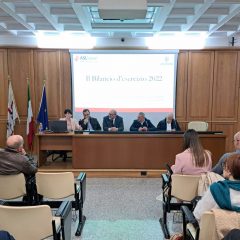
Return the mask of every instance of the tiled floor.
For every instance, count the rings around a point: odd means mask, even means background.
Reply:
[[[76,226],[74,222],[72,227],[73,235],[72,239],[91,240],[160,240],[164,239],[158,220],[162,213],[161,206],[161,202],[156,200],[156,198],[161,192],[161,183],[160,179],[138,178],[104,178],[95,179],[91,178],[87,180],[87,196],[84,205],[84,214],[87,218],[87,220],[81,237],[74,237]]]

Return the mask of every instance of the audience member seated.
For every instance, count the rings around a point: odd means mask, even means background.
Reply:
[[[138,115],[137,120],[134,120],[134,121],[131,126],[130,129],[130,131],[137,131],[142,132],[151,131],[155,131],[156,129],[154,125],[152,124],[150,120],[146,118],[144,113],[142,112],[141,111]]]
[[[15,240],[15,239],[11,234],[10,236],[9,232],[1,230],[0,231],[0,240]]]
[[[18,135],[13,135],[9,137],[8,138],[6,142],[6,148],[4,149],[0,149],[0,174],[3,175],[13,175],[17,174],[22,173],[26,176],[25,177],[27,185],[27,190],[28,194],[32,196],[34,195],[35,187],[35,173],[37,172],[37,168],[33,161],[26,153],[26,152],[23,147],[24,143],[22,136]]]
[[[6,142],[6,148],[4,149],[0,149],[0,174],[3,175],[11,175],[15,174],[22,173],[27,177],[34,175],[37,171],[37,167],[35,165],[32,160],[29,159],[29,157],[23,147],[24,143],[22,136],[18,135],[13,135],[9,137],[8,138]]]
[[[169,113],[166,118],[160,121],[157,126],[157,130],[162,131],[181,131],[181,127],[180,129],[178,122],[173,117],[173,113]]]
[[[117,115],[117,111],[113,109],[111,111],[110,109],[109,115],[104,117],[103,120],[103,129],[104,131],[115,132],[119,132],[124,130],[123,118]]]
[[[238,132],[234,135],[234,141],[233,139],[235,150],[235,152],[225,153],[220,159],[216,165],[212,168],[212,172],[214,172],[220,175],[224,174],[223,173],[223,165],[226,159],[230,156],[237,153],[238,154],[240,154],[240,131]]]
[[[72,131],[78,130],[82,130],[82,127],[80,127],[76,120],[72,118],[72,111],[69,109],[65,109],[64,113],[65,117],[66,118],[60,118],[60,120],[68,121],[67,122],[67,128],[69,132]]]
[[[196,206],[193,213],[196,219],[200,220],[203,213],[212,209],[220,208],[221,209],[232,211],[240,212],[240,154],[233,154],[227,158],[224,164],[223,172],[223,176],[228,180],[221,181],[213,183]]]
[[[240,229],[232,229],[224,238],[223,240],[239,240],[240,238]]]
[[[208,150],[204,150],[201,144],[199,139],[198,134],[195,130],[191,129],[188,129],[184,134],[184,143],[183,150],[185,150],[181,153],[176,155],[175,163],[172,167],[173,173],[177,174],[181,174],[198,175],[210,171],[212,166],[211,154]]]
[[[101,130],[101,127],[97,119],[90,116],[90,110],[88,109],[84,109],[83,112],[83,117],[84,117],[83,119],[79,121],[79,124],[82,128],[82,130]]]

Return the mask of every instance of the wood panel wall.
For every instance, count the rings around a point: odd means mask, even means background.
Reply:
[[[216,50],[191,50],[180,51],[178,62],[177,77],[176,116],[182,128],[186,129],[188,121],[203,120],[209,122],[209,130],[218,130],[223,131],[227,136],[226,150],[229,151],[233,150],[232,140],[234,133],[240,130],[240,103],[239,81],[240,51],[236,50]],[[11,79],[21,121],[16,126],[16,133],[21,134],[25,137],[26,127],[27,103],[27,77],[30,81],[31,95],[33,111],[35,119],[37,115],[44,79],[46,84],[49,119],[55,119],[61,117],[65,108],[71,108],[71,78],[70,55],[68,50],[38,49],[12,49],[0,49],[0,146],[4,147],[6,138],[7,103],[8,75]]]
[[[227,135],[226,144],[226,151],[231,151],[234,149],[232,140],[235,133],[240,130],[239,119],[240,121],[239,108],[240,108],[239,81],[240,51],[234,50],[204,50],[200,51],[182,51],[179,55],[177,81],[177,87],[176,116],[184,130],[187,126],[188,121],[200,120],[208,122],[209,126],[209,130],[216,131],[222,131]]]
[[[23,135],[26,143],[26,129],[27,107],[27,78],[29,78],[31,93],[32,106],[35,119],[37,118],[37,115],[41,98],[42,90],[44,81],[45,81],[47,98],[49,119],[57,119],[63,116],[63,112],[65,108],[71,108],[71,83],[70,56],[68,50],[58,50],[26,49],[0,49],[0,110],[0,145],[2,148],[5,144],[6,134],[7,108],[8,76],[10,76],[17,106],[20,118],[20,124],[17,120],[15,131],[15,133]]]

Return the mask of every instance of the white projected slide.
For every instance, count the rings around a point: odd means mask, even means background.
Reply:
[[[134,53],[130,52],[118,53],[111,52],[109,53],[84,53],[72,52],[72,67],[73,105],[75,114],[81,112],[85,108],[89,108],[91,112],[107,114],[108,110],[113,108],[117,110],[120,116],[129,113],[136,113],[142,110],[147,115],[155,113],[161,113],[174,112],[175,102],[175,79],[176,63],[177,53]],[[130,120],[128,126],[133,119]]]

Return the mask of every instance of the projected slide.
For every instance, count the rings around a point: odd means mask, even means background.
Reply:
[[[101,113],[106,113],[113,108],[123,115],[126,113],[135,113],[141,111],[151,114],[161,114],[169,112],[175,112],[175,79],[176,63],[177,53],[133,53],[129,51],[124,53],[106,52],[108,53],[71,53],[72,61],[72,69],[73,103],[75,115],[80,114],[84,108],[89,108],[93,112],[102,117]]]
[[[124,112],[136,112],[142,109],[146,112],[164,112],[173,111],[174,79],[174,72],[175,54],[74,54],[73,58],[74,76],[74,103],[76,111],[82,111],[82,108],[89,108],[93,111],[102,112],[114,108]]]

